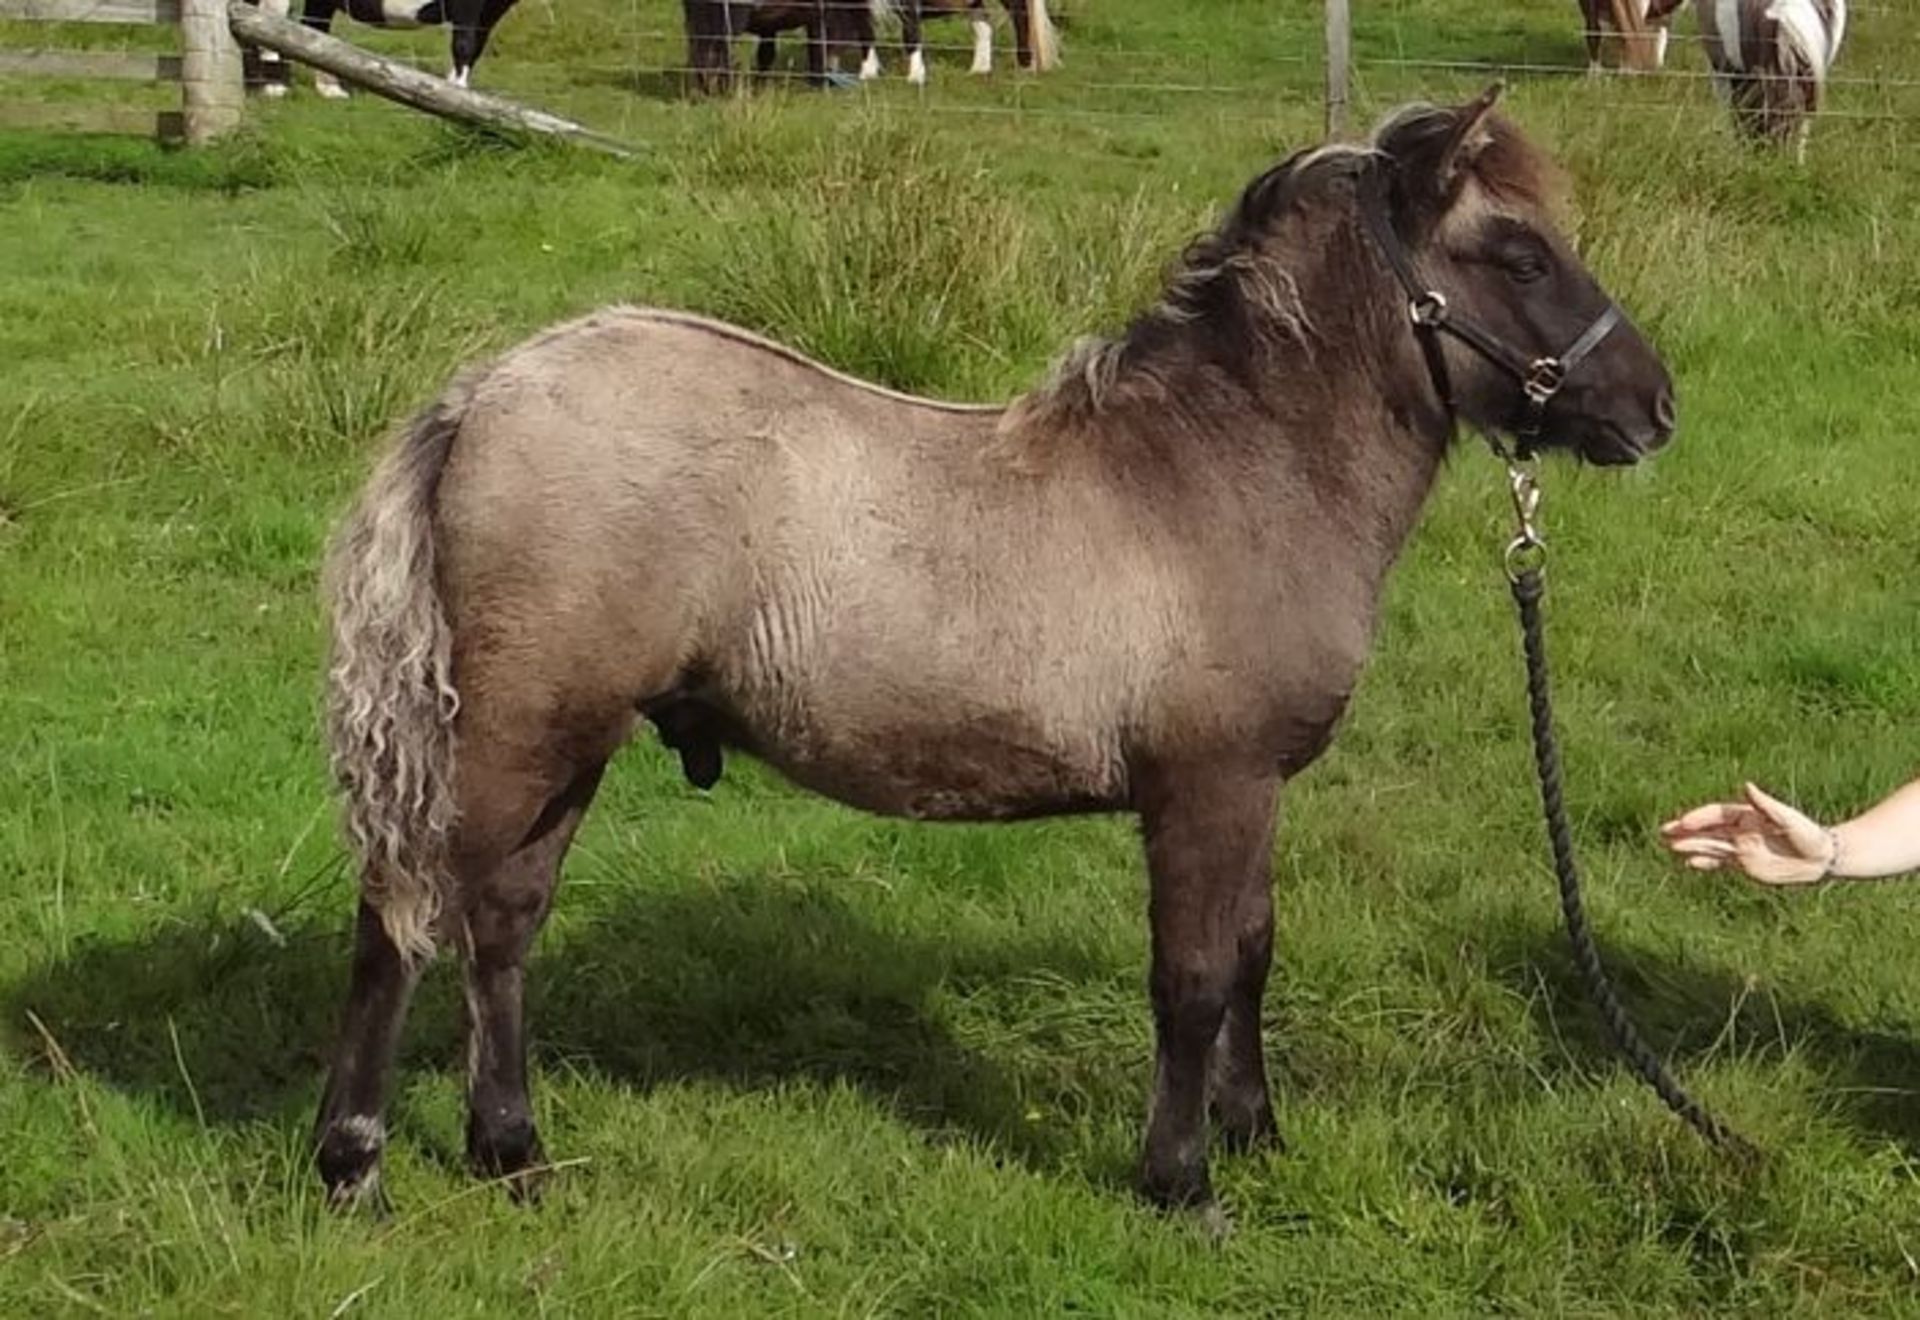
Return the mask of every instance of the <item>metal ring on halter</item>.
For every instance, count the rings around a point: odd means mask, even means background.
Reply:
[[[1409,304],[1409,316],[1414,325],[1427,327],[1437,327],[1446,321],[1449,309],[1446,298],[1439,291],[1429,290],[1411,300]]]
[[[1504,568],[1510,583],[1516,583],[1526,574],[1539,572],[1544,569],[1546,561],[1546,543],[1537,536],[1523,533],[1514,537],[1506,546],[1503,557]]]

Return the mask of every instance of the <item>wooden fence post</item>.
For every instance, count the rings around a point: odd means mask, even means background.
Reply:
[[[244,102],[244,87],[240,47],[230,28],[226,0],[181,0],[182,68],[184,136],[189,145],[210,142],[234,130],[240,124]]]
[[[1351,60],[1351,32],[1348,0],[1325,0],[1326,114],[1326,133],[1331,138],[1343,137],[1348,132],[1349,76]]]

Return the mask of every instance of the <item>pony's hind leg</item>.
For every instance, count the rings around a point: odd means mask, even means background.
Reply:
[[[1250,975],[1271,918],[1254,893],[1267,887],[1277,778],[1257,770],[1202,765],[1156,769],[1140,777],[1136,801],[1142,820],[1149,873],[1152,949],[1151,992],[1156,1032],[1155,1079],[1142,1162],[1143,1191],[1163,1206],[1212,1206],[1213,1194],[1207,1164],[1206,1125],[1210,1064],[1225,1024],[1234,1064],[1216,1097],[1229,1103],[1237,1123],[1256,1127],[1271,1107],[1253,1098],[1255,1087],[1264,1093],[1264,1069],[1246,1067],[1258,1054],[1258,1016],[1245,1011],[1265,977]]]
[[[583,770],[547,802],[522,841],[496,865],[464,877],[458,939],[463,957],[469,1022],[467,1151],[470,1163],[479,1176],[505,1179],[517,1199],[537,1194],[544,1158],[532,1113],[527,1079],[524,1004],[524,959],[549,910],[565,853],[593,797],[604,767],[603,761]]]
[[[385,1140],[384,1114],[387,1088],[400,1032],[419,969],[406,960],[390,937],[377,910],[363,899],[358,910],[350,988],[332,1068],[324,1091],[314,1133],[315,1161],[331,1205],[385,1207],[380,1185],[380,1160]]]

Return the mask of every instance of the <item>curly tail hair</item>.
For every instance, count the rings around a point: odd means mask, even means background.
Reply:
[[[383,459],[332,540],[323,581],[333,627],[327,681],[327,723],[333,773],[344,795],[346,832],[362,863],[362,891],[405,960],[429,959],[446,883],[448,838],[455,819],[453,722],[460,700],[452,681],[450,633],[437,591],[433,507],[440,477],[468,400],[458,385],[408,426]]]

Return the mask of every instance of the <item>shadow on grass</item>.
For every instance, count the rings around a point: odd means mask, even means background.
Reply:
[[[1742,977],[1711,966],[1601,940],[1600,956],[1625,1007],[1649,1044],[1686,1083],[1688,1070],[1719,1056],[1778,1058],[1798,1049],[1830,1080],[1833,1111],[1865,1138],[1892,1140],[1908,1150],[1920,1151],[1920,1023],[1911,1035],[1852,1026],[1815,1001],[1790,1000],[1753,989]],[[1561,1051],[1543,1064],[1543,1072],[1568,1076],[1629,1067],[1589,996],[1562,929],[1508,927],[1482,946],[1493,974],[1532,1002],[1531,1018],[1542,1035],[1558,1041]]]
[[[1028,1097],[1046,1081],[1022,1076],[956,1039],[931,1009],[932,998],[1037,975],[1072,983],[1110,981],[1120,970],[1082,950],[1045,940],[882,929],[839,897],[749,876],[725,884],[633,892],[539,946],[531,967],[530,1020],[538,1060],[635,1088],[702,1079],[750,1089],[797,1077],[854,1084],[932,1134],[965,1133],[1035,1167],[1057,1164],[1067,1133],[1025,1121]],[[304,1127],[318,1091],[347,969],[346,927],[299,926],[279,945],[246,921],[187,922],[135,941],[84,944],[4,991],[4,1044],[14,1054],[56,1071],[69,1067],[216,1123],[263,1121]],[[1711,966],[1610,945],[1602,951],[1627,1006],[1655,1049],[1683,1075],[1724,1049],[1731,1006],[1732,1049],[1762,1056],[1798,1048],[1831,1080],[1835,1111],[1864,1135],[1920,1150],[1920,1037],[1848,1026],[1819,1004],[1747,994],[1740,978]],[[1535,1030],[1556,1045],[1541,1064],[1572,1082],[1622,1066],[1557,930],[1513,923],[1481,944],[1489,973],[1532,1001]],[[401,1069],[453,1069],[462,1055],[457,974],[444,964],[430,976],[412,1016]],[[1093,1176],[1124,1183],[1126,1169],[1092,1170]]]
[[[532,1048],[540,1061],[636,1087],[700,1078],[751,1088],[794,1077],[851,1082],[932,1133],[968,1133],[1030,1163],[1056,1157],[1049,1135],[1025,1120],[1020,1081],[957,1041],[928,1009],[933,994],[1037,973],[1075,982],[1113,974],[1083,953],[1019,939],[967,941],[938,930],[901,934],[880,930],[838,898],[750,877],[726,885],[626,894],[598,916],[538,945],[529,969]],[[210,1122],[306,1124],[317,1095],[349,966],[346,930],[312,925],[287,931],[280,946],[249,922],[185,923],[136,941],[87,944],[5,990],[5,1048],[50,1070],[75,1069]],[[458,1068],[462,1052],[457,969],[444,959],[430,973],[410,1017],[401,1070]]]

